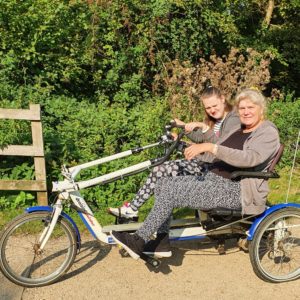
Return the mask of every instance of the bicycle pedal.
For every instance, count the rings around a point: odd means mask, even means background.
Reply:
[[[128,257],[129,255],[129,254],[124,248],[120,248],[122,249],[119,249],[119,252],[122,257]]]
[[[153,257],[147,255],[143,253],[143,254],[140,255],[140,258],[148,264],[152,266],[154,268],[158,268],[160,266],[161,262],[161,261]]]

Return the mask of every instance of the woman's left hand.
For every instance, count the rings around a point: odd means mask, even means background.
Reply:
[[[198,155],[205,152],[213,152],[213,148],[214,144],[208,143],[203,143],[199,144],[194,144],[185,149],[184,154],[186,159],[189,160],[193,159],[194,158]]]

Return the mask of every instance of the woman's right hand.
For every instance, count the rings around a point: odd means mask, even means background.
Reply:
[[[187,132],[191,132],[196,128],[202,129],[203,130],[207,128],[209,126],[202,122],[191,122],[186,124],[185,125],[185,131]]]
[[[180,125],[183,126],[181,125],[185,126],[186,124],[182,121],[176,118],[175,117],[173,121],[177,124],[175,125]]]

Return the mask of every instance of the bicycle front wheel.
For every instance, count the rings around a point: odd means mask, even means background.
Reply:
[[[254,239],[251,242],[249,248],[250,259],[252,264],[253,269],[257,276],[266,281],[273,282],[284,282],[294,280],[300,277],[300,209],[285,208],[278,211],[276,211],[264,219],[255,233]]]
[[[70,267],[74,261],[77,249],[76,242],[76,235],[71,224],[62,218],[59,219],[51,235],[44,248],[40,250],[40,238],[42,234],[46,230],[51,218],[51,213],[45,212],[36,212],[28,214],[27,213],[20,216],[7,225],[0,237],[0,268],[4,275],[10,280],[19,285],[29,287],[37,287],[50,284],[58,280]]]

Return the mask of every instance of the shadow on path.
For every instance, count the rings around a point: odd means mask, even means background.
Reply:
[[[209,239],[204,241],[193,241],[173,242],[171,243],[172,249],[172,257],[168,258],[160,259],[161,263],[159,267],[155,268],[148,264],[145,264],[151,272],[167,274],[172,273],[171,266],[178,266],[182,265],[183,260],[185,256],[190,255],[204,256],[211,255],[218,256],[220,255],[216,249],[217,243],[216,241],[210,240]],[[240,251],[237,247],[237,243],[236,239],[226,240],[226,255],[230,255]]]
[[[81,249],[79,253],[76,257],[74,263],[69,271],[64,276],[59,279],[60,282],[66,280],[79,274],[90,268],[97,263],[102,260],[107,256],[111,249],[111,246],[107,244],[102,243],[96,240],[91,240],[93,241],[88,241],[84,243],[81,245]]]

